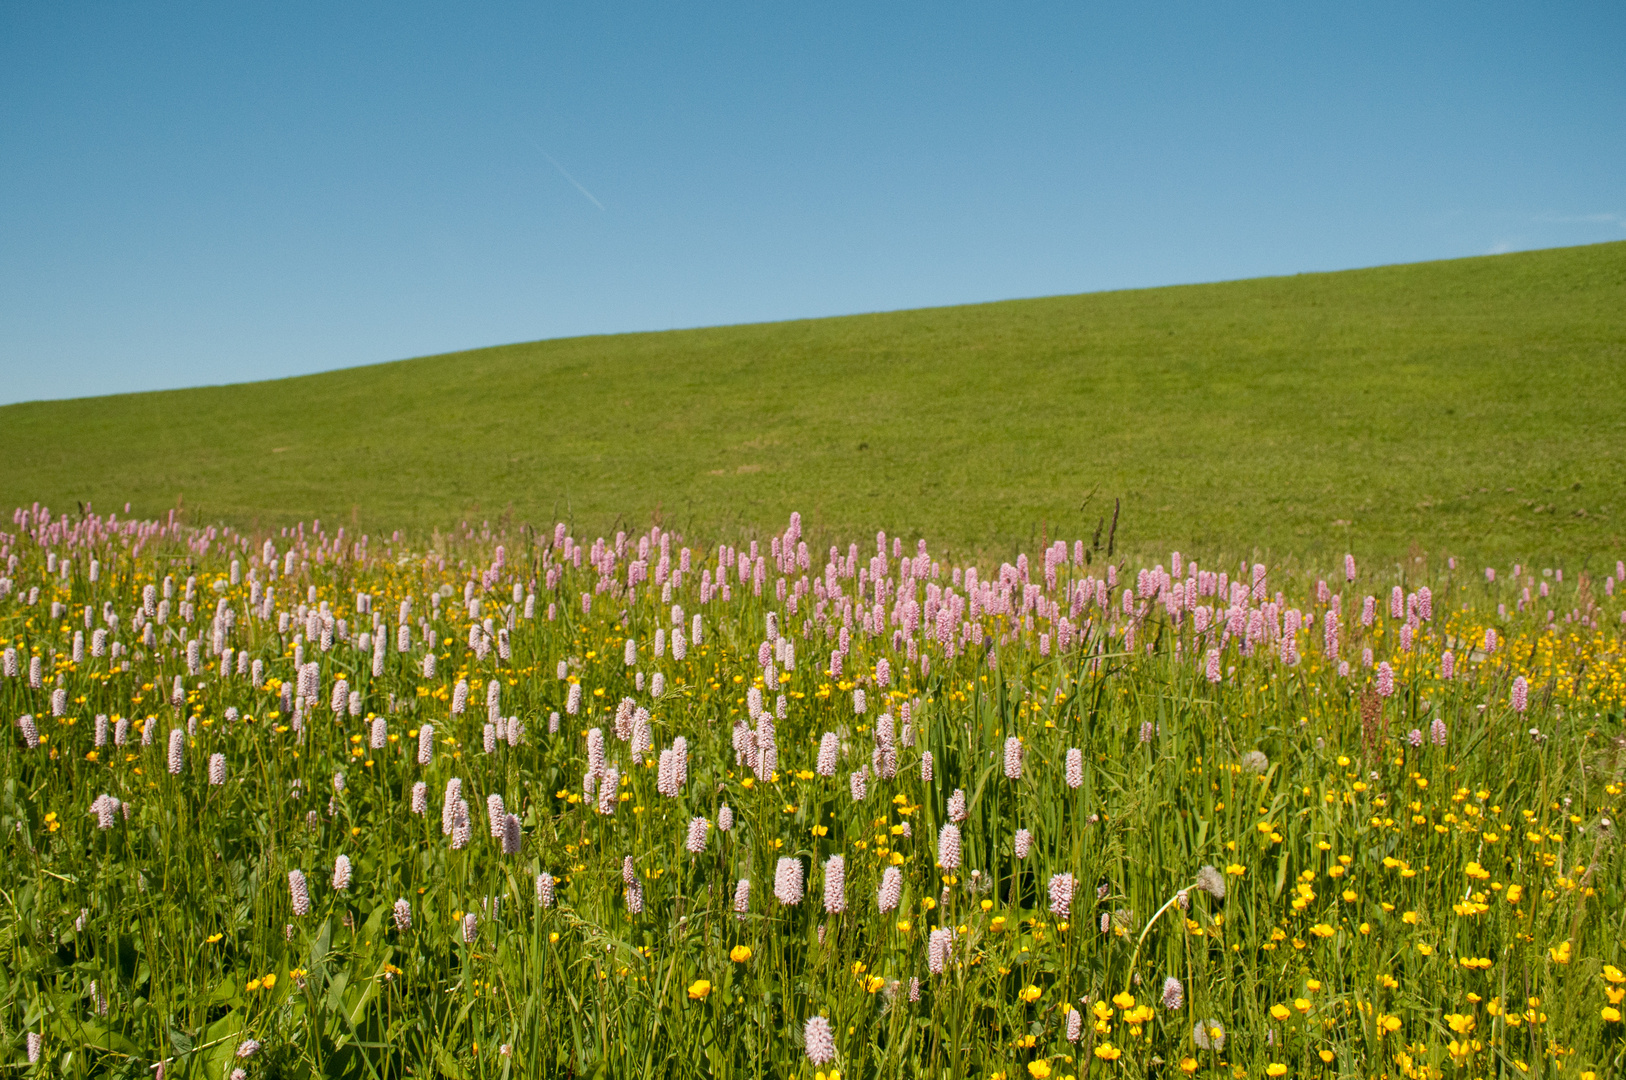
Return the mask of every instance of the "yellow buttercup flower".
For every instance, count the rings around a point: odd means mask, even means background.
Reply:
[[[703,1000],[712,992],[712,985],[708,980],[700,979],[692,983],[688,988],[687,992],[690,999],[695,1000]]]
[[[736,963],[743,963],[751,959],[752,955],[752,951],[750,947],[742,944],[736,946],[731,950],[729,955],[731,960]]]
[[[1036,985],[1028,985],[1019,992],[1019,997],[1026,1003],[1031,1004],[1041,996],[1042,992]]]
[[[1289,1071],[1285,1064],[1272,1062],[1266,1068],[1266,1075],[1273,1078],[1284,1076]]]
[[[1096,1057],[1106,1061],[1117,1061],[1121,1056],[1123,1052],[1110,1043],[1105,1042],[1095,1047],[1094,1054]]]
[[[1027,1071],[1034,1080],[1045,1080],[1052,1075],[1052,1069],[1048,1062],[1041,1060],[1036,1060],[1027,1064]]]

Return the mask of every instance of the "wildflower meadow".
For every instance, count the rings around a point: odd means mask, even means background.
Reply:
[[[9,729],[0,761],[0,1039],[10,1075],[237,1078],[313,1076],[935,1078],[1612,1077],[1626,1065],[1626,902],[1618,837],[1626,770],[1626,563],[1465,565],[1447,557],[1277,566],[1177,552],[1136,565],[1096,538],[1055,540],[998,567],[952,560],[916,536],[813,545],[795,515],[776,533],[730,543],[661,531],[578,539],[569,528],[465,527],[432,540],[308,524],[255,532],[33,507],[0,534],[0,703]]]

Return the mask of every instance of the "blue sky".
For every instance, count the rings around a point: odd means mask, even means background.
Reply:
[[[1362,266],[1626,238],[1626,4],[1215,4],[917,4],[493,5],[320,3],[155,5],[8,3],[0,7],[0,402],[261,379],[490,344],[571,335],[780,319]]]

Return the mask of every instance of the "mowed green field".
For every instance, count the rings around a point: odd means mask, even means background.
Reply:
[[[1626,509],[1626,242],[1366,270],[689,331],[578,338],[505,346],[254,384],[8,406],[0,410],[0,504],[77,502],[152,516],[180,504],[193,519],[265,527],[313,516],[370,529],[430,530],[463,521],[570,522],[577,536],[657,522],[693,535],[727,539],[775,526],[800,509],[810,539],[926,534],[953,548],[993,558],[1051,537],[1088,537],[1120,498],[1119,547],[1272,555],[1448,553],[1491,558],[1618,557]]]

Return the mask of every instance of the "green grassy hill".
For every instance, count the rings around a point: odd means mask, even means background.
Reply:
[[[582,536],[658,519],[690,533],[737,535],[802,511],[810,536],[919,535],[996,555],[1048,536],[1087,536],[1121,496],[1120,543],[1136,548],[1394,555],[1414,547],[1487,557],[1618,556],[1626,523],[1626,243],[1344,272],[690,331],[579,338],[506,346],[254,384],[0,407],[0,504],[85,502],[152,515],[180,503],[196,518],[270,526],[313,515],[372,528],[426,529],[468,520],[572,521]]]

